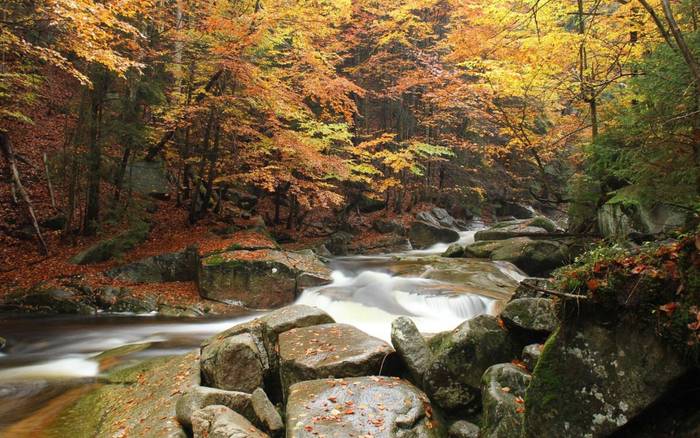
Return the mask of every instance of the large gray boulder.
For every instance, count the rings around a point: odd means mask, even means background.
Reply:
[[[553,300],[546,298],[520,298],[509,301],[506,305],[500,315],[506,325],[510,330],[527,337],[545,337],[555,330],[559,323],[555,309]]]
[[[415,437],[428,438],[445,436],[443,429],[433,417],[430,402],[424,393],[409,383],[397,378],[372,376],[343,379],[333,379],[306,381],[295,384],[290,389],[286,410],[287,438],[348,437],[403,438]]]
[[[269,436],[258,429],[244,417],[225,406],[219,405],[212,405],[196,411],[192,414],[192,428],[194,438],[269,438]]]
[[[296,382],[332,377],[350,377],[381,374],[383,365],[390,366],[389,356],[395,352],[390,345],[383,341],[368,335],[353,326],[342,324],[326,324],[322,325],[293,329],[282,333],[279,338],[280,376],[283,392]]]
[[[201,260],[198,276],[198,284],[200,295],[205,298],[226,302],[235,302],[251,308],[276,308],[293,302],[299,290],[298,281],[303,274],[304,286],[325,284],[331,282],[330,274],[331,270],[312,254],[262,249],[253,251],[244,250],[227,252],[209,255]]]
[[[278,437],[282,435],[284,431],[284,423],[279,413],[262,388],[258,388],[252,393],[251,400],[252,406],[260,427],[274,437]]]
[[[147,258],[111,269],[105,272],[107,276],[120,280],[135,283],[158,283],[162,282],[191,281],[196,280],[199,260],[196,247],[190,247],[182,251],[173,253],[163,254]]]
[[[474,409],[479,399],[482,375],[487,368],[498,363],[509,362],[513,357],[513,345],[507,333],[499,324],[494,316],[482,315],[462,324],[451,332],[440,334],[430,340],[430,345],[435,357],[424,376],[424,388],[434,403],[449,411]]]
[[[480,438],[507,438],[518,437],[521,431],[524,414],[524,397],[531,378],[529,374],[512,364],[496,364],[488,369],[482,377],[482,403],[483,407]]]
[[[169,184],[164,162],[160,161],[137,161],[129,164],[124,175],[125,186],[137,193],[152,196],[158,198],[163,198],[167,196],[169,192]]]
[[[583,436],[594,437],[609,436],[623,426],[666,393],[676,380],[687,371],[680,357],[661,339],[654,332],[653,327],[638,322],[638,317],[623,318],[615,322],[597,320],[593,317],[580,315],[557,330],[547,342],[535,370],[526,398],[524,432],[526,438]]]
[[[440,227],[453,229],[457,228],[457,224],[455,219],[444,209],[436,207],[428,211],[424,211],[417,214],[416,217],[417,220],[432,224]]]
[[[230,339],[242,335],[248,335],[253,342],[259,354],[259,363],[261,364],[265,380],[278,380],[278,335],[294,328],[311,326],[335,322],[330,316],[321,310],[314,307],[303,305],[292,305],[271,312],[261,317],[245,323],[239,324],[204,341],[201,346],[202,370],[202,378],[206,382],[237,379],[238,357],[234,354],[237,350],[230,346]],[[257,362],[250,358],[251,369],[257,370]],[[249,343],[245,343],[252,352],[256,352]],[[229,372],[235,376],[228,377]],[[246,384],[248,390],[252,385]],[[205,359],[208,365],[204,365]]]
[[[391,343],[407,369],[413,382],[422,387],[423,377],[433,359],[432,353],[425,339],[418,330],[414,322],[408,317],[402,316],[393,321],[391,327]]]
[[[147,239],[150,229],[150,224],[143,222],[136,222],[130,229],[110,238],[101,240],[75,255],[69,260],[72,264],[83,265],[102,262],[118,257],[142,243]]]
[[[523,362],[531,372],[534,370],[542,354],[543,344],[529,344],[524,347],[521,356]]]
[[[176,415],[178,422],[186,428],[190,429],[192,425],[192,415],[197,411],[208,406],[215,405],[223,405],[241,414],[250,420],[252,420],[254,413],[252,407],[251,394],[234,391],[229,391],[213,388],[201,386],[193,386],[178,399],[176,406]]]
[[[201,366],[203,381],[207,386],[233,391],[251,393],[257,388],[263,386],[263,381],[266,372],[269,367],[264,359],[265,351],[261,351],[254,337],[249,333],[243,333],[229,337],[209,348],[202,349]]]

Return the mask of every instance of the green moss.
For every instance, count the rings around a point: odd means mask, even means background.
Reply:
[[[555,224],[550,220],[544,217],[536,217],[530,222],[530,226],[542,228],[551,233],[556,232],[557,229]]]
[[[105,415],[104,395],[113,389],[109,386],[96,388],[77,400],[74,404],[62,412],[54,422],[53,426],[44,431],[46,438],[83,437],[94,436],[94,432],[101,429],[101,424]]]
[[[536,404],[544,409],[551,404],[559,402],[557,396],[560,392],[559,390],[566,382],[562,382],[556,369],[557,364],[548,359],[552,356],[551,352],[560,333],[561,328],[559,327],[552,333],[543,346],[542,354],[533,372],[537,377],[537,383],[540,388],[540,394],[545,394],[538,397],[530,399],[526,398],[526,409],[529,409],[532,405]]]
[[[173,359],[171,356],[165,356],[149,359],[144,361],[140,361],[136,363],[131,362],[118,367],[112,370],[106,375],[105,380],[110,383],[118,383],[125,384],[136,383],[141,375],[148,371],[157,367]]]

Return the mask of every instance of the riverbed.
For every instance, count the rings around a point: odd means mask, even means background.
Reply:
[[[70,394],[99,383],[101,374],[115,364],[135,363],[151,357],[181,354],[196,349],[203,339],[237,324],[256,317],[265,312],[252,312],[236,319],[216,317],[188,318],[168,318],[152,315],[110,315],[18,318],[14,317],[0,318],[0,334],[8,339],[8,346],[0,356],[0,436],[27,437],[37,436],[55,410],[50,407],[70,402]],[[331,261],[333,283],[304,290],[296,302],[321,307],[338,322],[352,324],[372,335],[389,341],[391,321],[398,316],[405,315],[411,317],[423,333],[434,333],[453,329],[464,321],[485,313],[496,313],[502,302],[508,298],[524,275],[511,264],[472,259],[449,259],[438,256],[447,248],[447,244],[440,244],[426,250],[371,256],[338,257]],[[473,241],[474,230],[460,233],[460,243]],[[99,354],[122,346],[122,353],[110,355],[108,360]]]

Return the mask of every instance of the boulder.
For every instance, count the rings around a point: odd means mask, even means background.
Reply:
[[[212,405],[196,411],[192,414],[192,428],[194,438],[269,438],[269,436],[260,431],[244,417],[225,406],[219,405]]]
[[[482,403],[483,407],[480,438],[505,438],[518,437],[521,431],[524,413],[524,399],[526,390],[531,380],[531,376],[513,364],[496,364],[488,369],[482,377]]]
[[[55,287],[42,285],[38,285],[31,289],[26,291],[20,291],[7,295],[0,304],[0,311],[22,313],[51,314],[94,314],[97,310],[96,304],[92,300],[89,291],[85,291],[78,288],[68,287]]]
[[[482,375],[487,368],[498,363],[509,362],[513,357],[513,345],[507,333],[499,324],[495,316],[481,315],[458,326],[455,330],[435,336],[429,343],[435,357],[424,376],[424,387],[434,403],[449,411],[462,410],[478,405]]]
[[[149,225],[144,222],[139,222],[130,229],[111,238],[102,240],[94,244],[88,248],[72,257],[69,261],[74,264],[81,265],[103,262],[120,256],[125,252],[130,250],[146,240],[149,232]]]
[[[496,261],[509,261],[530,275],[540,275],[545,274],[558,267],[565,265],[571,258],[571,254],[567,245],[559,240],[539,240],[526,237],[517,237],[503,240],[491,241],[480,241],[464,248],[466,257],[487,258]]]
[[[62,230],[65,228],[67,220],[64,215],[58,215],[45,219],[39,224],[44,228],[51,230],[56,230],[54,231]]]
[[[513,202],[506,201],[502,201],[495,211],[497,216],[501,217],[508,216],[512,216],[518,219],[527,219],[534,218],[536,214],[535,210],[531,206]]]
[[[525,298],[547,298],[551,296],[542,291],[542,289],[547,290],[555,290],[555,287],[551,278],[545,278],[529,277],[522,280],[519,284],[512,296],[512,299]]]
[[[282,435],[284,431],[284,424],[279,413],[262,388],[257,388],[252,394],[251,400],[255,415],[259,421],[261,427],[273,437],[278,437]]]
[[[437,243],[449,243],[457,241],[460,238],[458,232],[453,229],[443,227],[436,224],[422,221],[414,221],[411,225],[409,231],[409,239],[413,247],[417,249],[425,249]]]
[[[299,382],[290,388],[286,410],[287,438],[344,437],[369,437],[378,438],[441,437],[445,435],[440,425],[433,417],[430,402],[424,393],[409,383],[397,378],[372,376],[343,379],[328,379]]]
[[[249,333],[242,333],[227,338],[202,350],[201,365],[203,383],[210,386],[231,391],[238,391],[251,393],[258,387],[263,386],[263,381],[266,370],[266,360],[262,358],[265,352],[260,350],[253,336]]]
[[[164,283],[172,281],[194,281],[197,277],[197,266],[199,262],[199,258],[195,247],[190,247],[182,251],[166,254],[162,254],[117,267],[105,272],[106,276],[119,280],[134,283]]]
[[[543,341],[549,334],[555,330],[559,323],[555,309],[553,300],[546,298],[520,298],[509,301],[506,305],[500,315],[508,328],[512,331],[526,338],[542,338]]]
[[[526,345],[523,349],[521,356],[523,362],[531,372],[534,371],[537,364],[542,353],[543,345],[541,344],[529,344],[531,345]]]
[[[190,429],[192,425],[192,415],[197,411],[208,406],[215,405],[223,405],[243,415],[251,421],[254,417],[253,408],[251,398],[251,394],[234,391],[229,391],[213,388],[201,386],[194,386],[182,395],[177,402],[175,411],[178,422],[186,428]]]
[[[609,436],[636,416],[666,393],[676,380],[687,371],[680,357],[661,339],[654,332],[653,327],[638,322],[638,317],[616,318],[611,321],[597,320],[602,316],[580,315],[575,320],[568,322],[557,330],[546,343],[527,392],[524,431],[526,438],[583,436],[596,437]]]
[[[251,308],[274,308],[293,303],[299,289],[298,280],[302,276],[302,284],[309,285],[312,280],[317,284],[331,283],[330,270],[315,255],[264,249],[252,251],[245,250],[224,252],[207,256],[201,260],[198,276],[198,285],[201,297],[226,302],[235,302]]]
[[[169,183],[164,162],[160,161],[136,161],[129,164],[126,169],[124,176],[124,180],[125,186],[137,193],[158,198],[167,198],[169,191]]]
[[[507,221],[498,223],[490,228],[478,231],[474,237],[476,241],[502,240],[517,237],[535,235],[540,234],[544,235],[555,232],[559,229],[556,224],[550,220],[544,217],[537,217],[532,219]]]
[[[443,257],[452,258],[458,258],[463,256],[465,252],[465,249],[463,245],[457,243],[453,243],[448,247],[442,255]]]
[[[346,232],[340,231],[332,234],[329,238],[324,244],[326,248],[332,255],[339,256],[343,256],[348,255],[348,248],[353,238],[353,235]]]
[[[416,215],[416,220],[428,223],[438,227],[449,228],[453,229],[458,227],[455,219],[444,209],[435,207],[429,211],[425,211],[421,212]]]
[[[388,356],[395,352],[392,347],[382,340],[372,337],[352,326],[344,324],[325,324],[316,326],[292,329],[279,335],[280,376],[283,392],[296,382],[331,377],[350,377],[370,375],[376,375],[382,372],[383,366],[389,367],[390,363]]]
[[[448,438],[479,438],[480,431],[479,426],[464,420],[458,420],[453,423],[449,428],[448,433]]]
[[[598,227],[603,237],[620,238],[625,238],[633,234],[655,235],[683,227],[687,220],[687,212],[676,207],[664,204],[648,205],[637,203],[625,204],[618,202],[605,204],[599,208],[597,212]]]
[[[247,335],[252,338],[260,355],[259,359],[268,384],[279,379],[278,368],[278,336],[282,333],[294,328],[311,326],[335,322],[328,314],[314,307],[303,305],[292,305],[271,312],[261,317],[245,323],[237,325],[204,341],[201,346],[201,358],[209,358],[210,366],[202,366],[202,376],[205,381],[210,381],[217,379],[216,374],[224,374],[236,368],[235,357],[231,356],[227,346],[229,338],[241,335]],[[266,388],[270,390],[278,390],[275,388]],[[219,366],[224,368],[218,371]]]
[[[378,218],[373,222],[372,227],[373,229],[382,234],[394,234],[402,236],[406,234],[406,227],[402,224],[394,219]]]
[[[393,321],[391,327],[391,341],[394,348],[409,372],[413,382],[422,387],[423,377],[433,359],[432,353],[425,339],[418,330],[414,322],[408,317],[402,316]]]

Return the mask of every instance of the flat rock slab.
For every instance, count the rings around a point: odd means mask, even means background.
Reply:
[[[394,351],[390,345],[383,341],[368,335],[355,327],[344,324],[324,324],[316,326],[293,329],[282,333],[279,337],[280,373],[283,390],[300,381],[332,377],[354,377],[380,374],[382,365]]]
[[[317,437],[324,436],[328,438],[355,437],[391,438],[400,437],[435,437],[444,436],[444,432],[433,418],[431,405],[424,393],[406,381],[397,378],[372,376],[343,379],[327,379],[301,382],[293,385],[290,389],[286,412],[288,438]]]

